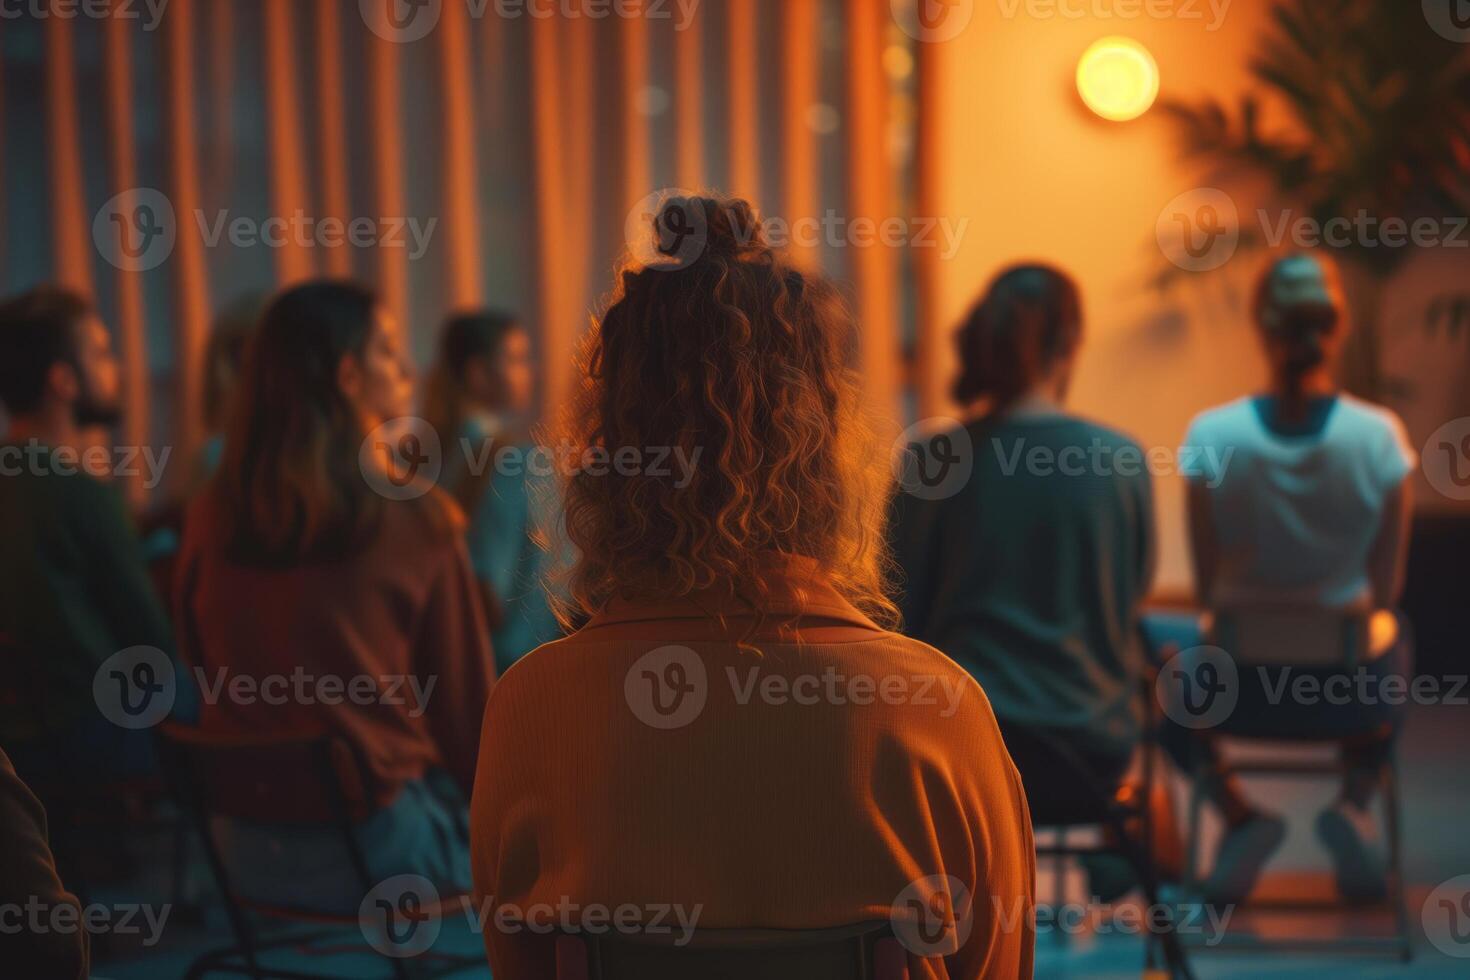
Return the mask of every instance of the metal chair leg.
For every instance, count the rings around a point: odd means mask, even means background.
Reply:
[[[1406,881],[1403,863],[1401,799],[1400,795],[1396,753],[1392,753],[1384,765],[1381,776],[1381,790],[1386,817],[1389,853],[1389,877],[1390,899],[1394,907],[1397,933],[1402,945],[1400,956],[1402,963],[1410,963],[1414,956],[1413,939],[1406,898]]]

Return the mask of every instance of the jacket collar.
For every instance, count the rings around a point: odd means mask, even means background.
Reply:
[[[841,595],[815,560],[802,556],[772,553],[764,563],[767,594],[757,607],[723,589],[708,589],[682,596],[657,599],[612,599],[577,634],[588,633],[587,639],[650,638],[656,633],[671,639],[758,639],[813,642],[868,638],[883,631]]]

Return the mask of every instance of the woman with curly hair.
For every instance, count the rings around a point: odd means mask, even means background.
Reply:
[[[619,914],[599,924],[618,933],[669,934],[682,945],[692,929],[816,929],[877,920],[892,923],[915,977],[1028,977],[1032,974],[1034,863],[1026,800],[985,696],[970,676],[934,648],[888,631],[898,617],[883,580],[887,457],[875,450],[852,369],[854,325],[830,283],[795,268],[767,244],[759,219],[744,201],[674,197],[654,218],[655,261],[629,265],[587,342],[583,381],[566,422],[565,532],[577,551],[566,578],[564,619],[582,628],[527,655],[504,675],[487,706],[471,819],[472,869],[488,922],[486,946],[496,976],[552,977],[557,953],[552,928],[595,931],[594,910]]]

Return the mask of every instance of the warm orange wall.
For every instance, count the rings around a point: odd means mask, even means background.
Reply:
[[[1206,20],[1027,17],[1024,0],[976,0],[974,21],[957,39],[934,46],[942,109],[938,144],[939,200],[949,217],[971,221],[956,257],[940,264],[938,305],[941,323],[955,324],[988,278],[1009,261],[1034,257],[1058,263],[1076,276],[1085,292],[1088,334],[1073,392],[1076,409],[1130,433],[1146,446],[1177,446],[1195,412],[1244,393],[1261,378],[1261,365],[1235,288],[1251,279],[1261,260],[1245,256],[1223,271],[1185,284],[1164,295],[1151,290],[1149,281],[1164,265],[1154,239],[1157,216],[1173,197],[1203,182],[1192,168],[1181,165],[1167,120],[1155,111],[1131,123],[1107,123],[1087,111],[1076,94],[1074,72],[1079,55],[1099,36],[1125,34],[1147,44],[1159,63],[1164,97],[1191,98],[1204,91],[1232,98],[1246,83],[1246,53],[1264,20],[1265,0],[1233,0],[1218,31],[1207,31],[1208,3],[1198,0],[1186,6],[1206,12]],[[1172,476],[1156,481],[1162,546],[1159,586],[1168,592],[1188,587],[1181,480]],[[1071,0],[1071,8],[1106,7],[1110,0]],[[940,370],[934,383],[943,383],[952,372]]]

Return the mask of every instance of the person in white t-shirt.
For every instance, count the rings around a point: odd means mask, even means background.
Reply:
[[[1410,475],[1418,460],[1395,413],[1337,390],[1333,372],[1346,332],[1346,313],[1336,267],[1324,257],[1296,253],[1272,263],[1256,291],[1255,314],[1271,377],[1269,391],[1208,410],[1194,419],[1185,443],[1213,463],[1213,471],[1190,474],[1189,519],[1198,598],[1207,609],[1280,603],[1346,610],[1393,610],[1402,591],[1411,505]],[[1253,805],[1219,757],[1210,733],[1263,734],[1288,728],[1304,737],[1344,738],[1346,773],[1340,797],[1317,818],[1316,831],[1332,857],[1339,891],[1347,900],[1372,901],[1386,893],[1386,863],[1370,805],[1402,720],[1403,706],[1381,696],[1359,697],[1357,691],[1381,692],[1383,677],[1412,675],[1412,652],[1405,625],[1385,612],[1377,624],[1389,627],[1358,671],[1368,683],[1351,674],[1353,697],[1283,702],[1270,696],[1258,671],[1239,671],[1240,697],[1225,727],[1193,732],[1177,727],[1165,739],[1176,759],[1192,768],[1208,762],[1216,774],[1206,789],[1227,823],[1213,870],[1204,885],[1208,900],[1242,902],[1285,834],[1284,820]],[[1293,670],[1292,678],[1310,675],[1324,685],[1342,669]],[[1203,642],[1197,635],[1169,638],[1183,649]],[[1357,738],[1364,731],[1387,732],[1386,737]]]

